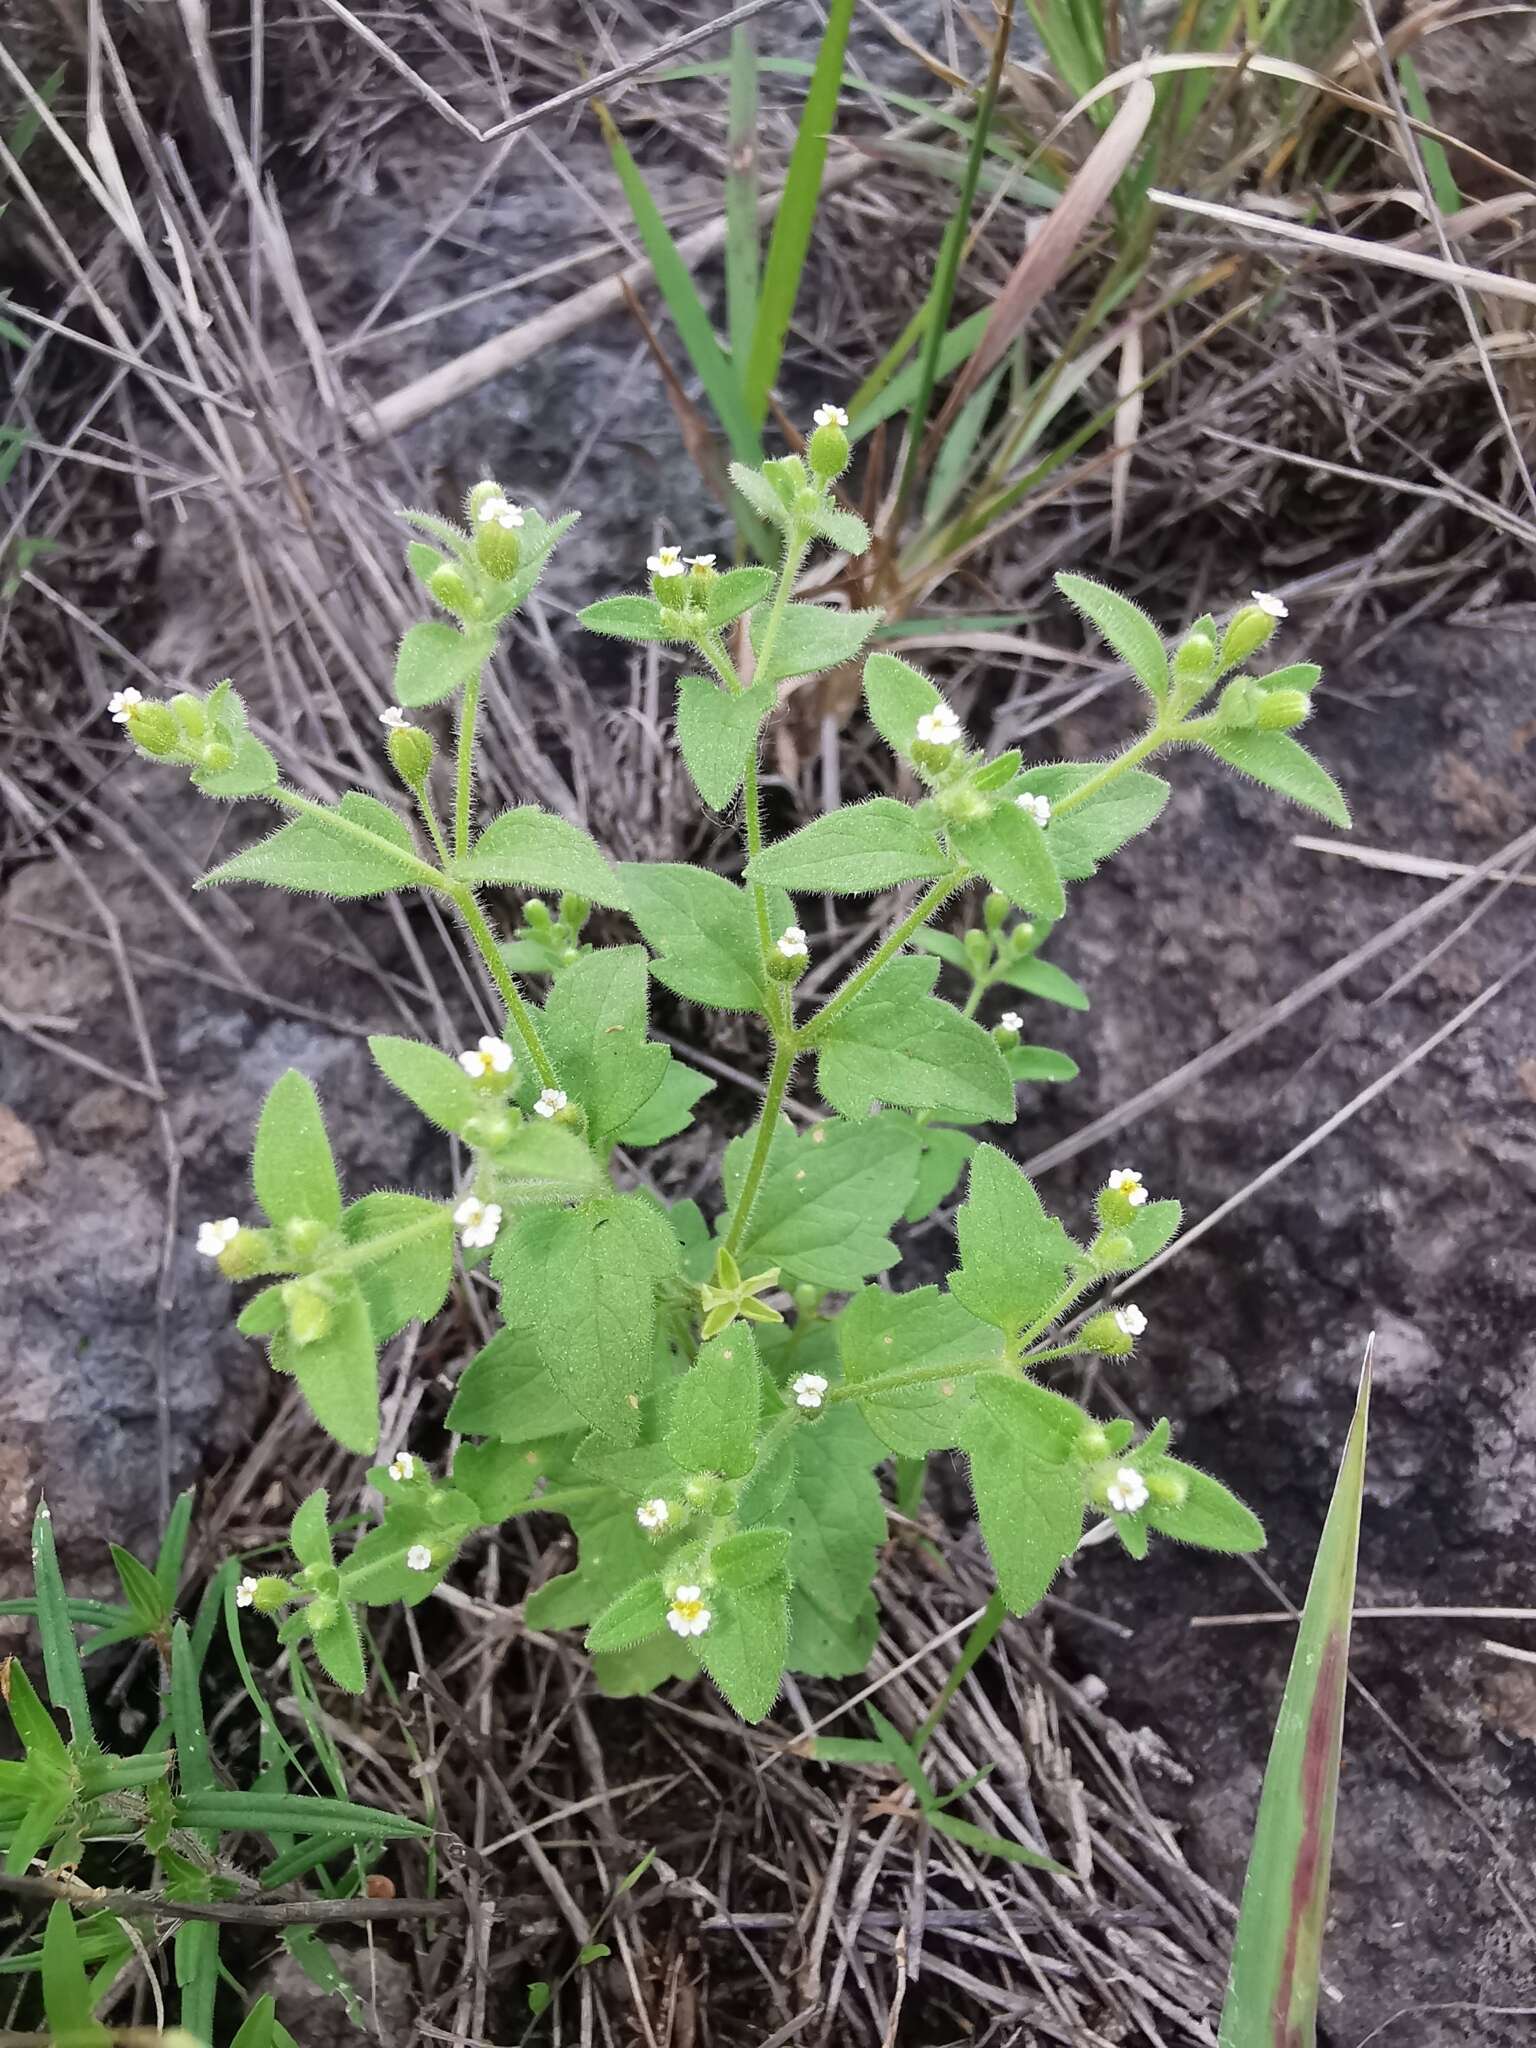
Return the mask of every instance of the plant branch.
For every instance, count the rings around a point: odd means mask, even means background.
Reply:
[[[795,1039],[791,1036],[777,1039],[763,1104],[757,1127],[754,1147],[733,1213],[725,1248],[733,1257],[738,1253],[766,1168],[780,1112],[797,1051]]]
[[[556,1074],[538,1036],[531,1012],[503,959],[493,933],[472,889],[463,884],[451,885],[449,891],[479,952],[503,1000],[508,1016],[520,1037],[542,1085],[550,1089],[556,1085]]]
[[[852,1002],[889,961],[930,918],[946,899],[969,878],[970,870],[961,866],[933,884],[909,914],[893,930],[864,964],[856,970],[801,1029],[798,1035],[801,1047],[812,1046],[823,1027]]]
[[[1177,728],[1161,720],[1088,780],[1053,803],[1051,816],[1059,816],[1089,800],[1129,769],[1174,739]]]
[[[442,893],[448,886],[442,874],[430,864],[342,814],[340,810],[282,787],[276,787],[263,793],[270,802],[297,814],[315,816],[323,820],[327,829],[334,830],[366,846],[375,853],[385,852],[392,861],[408,865],[414,871],[412,879],[418,886]]]
[[[81,1911],[110,1913],[125,1918],[149,1917],[267,1928],[457,1917],[466,1910],[461,1899],[302,1899],[282,1902],[179,1900],[156,1894],[96,1888],[42,1876],[0,1875],[0,1891],[41,1904],[66,1903]],[[162,2039],[157,2031],[133,2030],[115,2037],[120,2041]],[[0,2042],[36,2043],[42,2038],[34,2034],[0,2034]]]
[[[473,772],[473,753],[481,683],[478,672],[467,681],[462,698],[457,736],[456,787],[453,820],[455,858],[465,860],[468,851]]]

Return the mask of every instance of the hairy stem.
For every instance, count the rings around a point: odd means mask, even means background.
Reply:
[[[823,1028],[853,1001],[889,961],[930,918],[940,906],[969,876],[969,869],[960,867],[933,884],[912,910],[893,930],[864,964],[856,970],[800,1030],[799,1039],[802,1046],[812,1045]]]
[[[1139,739],[1080,786],[1064,795],[1052,805],[1052,816],[1059,816],[1084,803],[1114,781],[1120,775],[1172,740],[1175,729],[1160,720]]]
[[[462,698],[457,739],[456,785],[454,812],[454,852],[457,859],[464,860],[468,851],[473,779],[473,755],[481,682],[478,672],[467,681]]]
[[[556,1085],[556,1074],[538,1036],[531,1012],[503,959],[493,933],[472,890],[467,885],[454,885],[449,892],[502,998],[508,1018],[516,1029],[542,1085],[549,1089]]]
[[[797,1049],[793,1036],[784,1036],[777,1039],[752,1153],[733,1213],[725,1248],[733,1257],[738,1253],[762,1182]]]
[[[320,803],[297,792],[279,787],[263,793],[272,803],[297,814],[318,816],[326,826],[366,846],[375,853],[384,852],[396,863],[405,863],[412,871],[411,880],[418,886],[442,892],[448,886],[442,874],[430,864],[342,814],[339,809]]]

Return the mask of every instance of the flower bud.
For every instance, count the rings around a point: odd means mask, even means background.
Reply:
[[[242,1227],[218,1255],[217,1264],[227,1279],[238,1281],[270,1269],[272,1233]]]
[[[1210,636],[1199,630],[1189,634],[1176,651],[1173,667],[1175,683],[1182,686],[1201,682],[1211,675],[1216,663],[1217,648]]]
[[[986,932],[977,927],[970,927],[964,933],[963,942],[968,962],[978,974],[988,969],[992,962],[993,948]]]
[[[158,759],[172,758],[183,752],[184,739],[169,705],[153,702],[145,702],[136,706],[127,726],[128,736],[142,752]]]
[[[521,509],[508,503],[504,498],[497,497],[486,500],[477,516],[475,528],[475,552],[477,563],[497,581],[507,581],[516,573],[521,557],[520,531],[525,520]]]
[[[981,823],[992,815],[993,806],[987,797],[965,781],[937,793],[936,800],[941,814],[948,823],[961,825]],[[929,750],[919,746],[914,748],[913,757],[919,766],[927,765],[921,757]]]
[[[282,1289],[282,1300],[288,1316],[288,1330],[295,1344],[301,1347],[321,1339],[329,1333],[334,1320],[332,1304],[327,1293],[316,1281],[302,1280],[290,1283]]]
[[[547,933],[551,928],[551,915],[547,905],[539,898],[534,897],[527,899],[523,907],[523,917],[526,925],[542,933]]]
[[[993,1028],[993,1038],[1003,1051],[1011,1050],[1019,1044],[1022,1021],[1015,1012],[1009,1011],[1004,1014]]]
[[[693,602],[703,602],[709,587],[716,577],[716,558],[712,553],[693,557],[688,559],[690,592]]]
[[[466,497],[466,514],[471,530],[475,528],[480,513],[487,503],[497,499],[505,499],[505,493],[499,483],[491,479],[483,479],[472,487]]]
[[[1022,958],[1031,952],[1035,943],[1036,934],[1034,924],[1028,920],[1022,920],[1014,926],[1008,936],[1008,952],[1013,959]]]
[[[1301,690],[1280,688],[1260,694],[1257,707],[1257,724],[1260,730],[1289,730],[1304,723],[1310,715],[1311,706],[1309,695]]]
[[[489,1151],[500,1150],[509,1140],[523,1119],[504,1110],[491,1110],[471,1116],[463,1126],[462,1133],[465,1142],[472,1147]]]
[[[1267,604],[1256,601],[1239,609],[1228,625],[1222,639],[1220,656],[1221,666],[1225,669],[1243,663],[1273,636],[1280,618],[1285,615],[1283,605],[1277,611],[1270,608],[1279,602],[1271,598]]]
[[[198,765],[201,770],[215,774],[224,772],[233,765],[235,758],[234,749],[224,740],[215,738],[204,741],[197,750]]]
[[[815,430],[811,437],[808,451],[811,471],[818,484],[825,486],[841,474],[848,464],[850,451],[847,435],[848,416],[842,407],[824,403],[814,414]]]
[[[587,899],[567,892],[560,899],[558,909],[558,921],[573,937],[579,934],[591,913],[591,904]]]
[[[1217,704],[1217,718],[1221,726],[1229,730],[1252,730],[1258,722],[1259,694],[1251,677],[1239,675],[1226,685]]]
[[[1008,898],[999,892],[993,891],[988,894],[984,903],[984,922],[988,933],[995,933],[1000,929],[1008,917],[1011,906]]]
[[[1106,1272],[1122,1270],[1135,1260],[1135,1249],[1133,1241],[1129,1236],[1119,1232],[1112,1232],[1101,1236],[1094,1248],[1095,1255],[1100,1268]]]
[[[387,739],[387,750],[392,765],[402,782],[413,791],[419,791],[426,782],[435,757],[435,741],[427,731],[408,723],[391,727]]]
[[[255,1611],[269,1615],[279,1611],[297,1597],[296,1589],[287,1579],[277,1575],[263,1575],[257,1579],[253,1588],[251,1603]]]
[[[322,1220],[306,1217],[290,1218],[284,1225],[282,1235],[287,1249],[297,1263],[303,1263],[313,1258],[323,1245],[328,1235],[328,1227]]]
[[[475,594],[460,567],[450,563],[445,563],[432,572],[428,580],[428,588],[435,600],[445,609],[462,618],[469,616],[476,608]]]
[[[1105,1431],[1099,1425],[1093,1425],[1083,1431],[1076,1441],[1074,1448],[1076,1455],[1085,1462],[1094,1463],[1107,1458],[1110,1453],[1110,1440]]]
[[[342,1611],[341,1602],[333,1595],[320,1595],[309,1604],[306,1617],[313,1633],[318,1633],[333,1625],[339,1618]]]
[[[793,1299],[798,1315],[808,1316],[817,1312],[826,1292],[810,1283],[802,1283],[793,1290]]]
[[[786,983],[793,983],[805,972],[809,964],[809,953],[807,937],[803,929],[796,925],[789,925],[783,932],[770,950],[768,957],[769,972],[774,979]]]
[[[170,699],[170,710],[180,731],[188,740],[195,741],[203,738],[209,728],[203,700],[190,693],[183,692]]]
[[[1076,1349],[1108,1357],[1127,1356],[1133,1349],[1133,1337],[1123,1327],[1113,1311],[1106,1311],[1089,1319],[1071,1341]]]
[[[1189,1489],[1187,1482],[1179,1473],[1163,1470],[1146,1474],[1146,1483],[1151,1498],[1158,1506],[1173,1508],[1181,1507],[1187,1498]]]

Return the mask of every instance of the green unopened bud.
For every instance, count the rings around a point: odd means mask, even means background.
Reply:
[[[978,972],[983,972],[991,965],[994,949],[988,933],[977,927],[970,927],[964,932],[962,941],[969,964]]]
[[[1135,1261],[1135,1248],[1132,1238],[1120,1232],[1112,1232],[1102,1235],[1094,1247],[1095,1256],[1101,1270],[1108,1272],[1123,1270]]]
[[[1151,1498],[1158,1506],[1176,1508],[1183,1505],[1188,1496],[1188,1482],[1178,1473],[1166,1470],[1152,1472],[1146,1475],[1146,1484]]]
[[[1217,704],[1217,717],[1220,724],[1228,730],[1251,730],[1257,725],[1260,695],[1251,677],[1241,675],[1232,679],[1223,690]]]
[[[567,892],[560,899],[558,910],[559,923],[574,937],[580,933],[591,913],[591,904],[587,899]]]
[[[334,1595],[322,1595],[315,1598],[309,1605],[306,1616],[314,1633],[319,1633],[332,1625],[339,1619],[342,1609],[342,1603]]]
[[[701,1474],[690,1477],[686,1482],[683,1489],[684,1499],[688,1506],[695,1509],[704,1509],[712,1506],[719,1488],[719,1481]]]
[[[1257,724],[1260,730],[1289,730],[1304,723],[1310,715],[1311,705],[1309,695],[1300,690],[1282,688],[1260,693],[1257,708]]]
[[[192,693],[179,693],[171,699],[169,708],[180,731],[189,741],[197,741],[206,735],[208,728],[207,714],[203,700]]]
[[[689,558],[689,583],[694,601],[702,601],[710,586],[716,578],[716,558],[712,553]]]
[[[183,735],[169,705],[153,702],[145,702],[135,706],[126,728],[130,738],[142,752],[160,759],[172,757],[182,753],[184,746]]]
[[[208,773],[222,773],[233,765],[235,758],[234,748],[224,740],[215,738],[204,741],[198,749],[198,766]]]
[[[283,1226],[282,1234],[286,1247],[298,1264],[313,1258],[325,1243],[329,1235],[329,1228],[322,1220],[306,1217],[290,1218]]]
[[[401,720],[390,724],[387,742],[387,749],[391,764],[403,783],[413,791],[419,791],[427,781],[436,753],[435,741],[427,731]]]
[[[218,1255],[217,1264],[226,1278],[238,1281],[269,1270],[273,1244],[271,1232],[241,1228]]]
[[[1122,1321],[1124,1311],[1106,1311],[1089,1319],[1071,1340],[1074,1349],[1109,1357],[1129,1355],[1133,1347],[1134,1337]]]
[[[1216,665],[1217,649],[1214,640],[1203,632],[1197,631],[1189,634],[1176,651],[1173,667],[1175,683],[1182,686],[1202,681],[1211,674]]]
[[[809,1283],[802,1283],[793,1290],[793,1299],[798,1314],[804,1318],[817,1313],[824,1297],[824,1291]]]
[[[461,1129],[464,1142],[474,1148],[490,1151],[498,1150],[506,1145],[522,1122],[521,1114],[504,1110],[491,1110],[471,1116]]]
[[[516,573],[521,557],[521,530],[525,522],[524,511],[498,494],[484,500],[476,513],[474,527],[476,561],[497,581],[507,581]]]
[[[815,430],[811,437],[808,450],[811,471],[817,482],[823,486],[842,474],[849,461],[850,449],[847,435],[848,415],[840,406],[825,404],[817,408],[814,416]]]
[[[264,1575],[256,1579],[251,1589],[251,1605],[257,1612],[269,1615],[275,1613],[298,1597],[296,1588],[285,1578],[278,1575]]]
[[[1281,600],[1267,593],[1255,592],[1253,602],[1240,608],[1229,623],[1222,639],[1220,657],[1222,668],[1233,667],[1245,661],[1271,638],[1279,622],[1287,616],[1287,608]]]
[[[1101,1427],[1095,1425],[1083,1431],[1076,1441],[1074,1448],[1076,1455],[1085,1462],[1093,1463],[1107,1458],[1110,1452],[1110,1439]]]
[[[445,609],[462,618],[469,616],[476,608],[475,595],[467,578],[459,567],[450,563],[445,563],[432,572],[427,585],[433,597]]]
[[[950,788],[939,791],[935,799],[942,815],[948,823],[961,825],[980,823],[992,815],[993,805],[986,795],[964,781]],[[921,757],[926,750],[919,746],[914,748],[914,759],[922,765]]]
[[[1024,957],[1032,951],[1036,941],[1036,929],[1033,923],[1027,920],[1022,920],[1013,927],[1008,936],[1008,950],[1011,957],[1016,958]]]
[[[1009,899],[999,892],[993,891],[988,894],[984,903],[984,920],[987,931],[993,934],[1000,929],[1008,917],[1011,907]]]
[[[542,899],[535,897],[527,899],[523,907],[523,916],[525,924],[542,933],[546,933],[551,929],[552,921],[549,909]]]
[[[302,1280],[288,1283],[282,1290],[282,1301],[287,1312],[289,1333],[295,1343],[301,1347],[319,1340],[329,1333],[334,1321],[333,1306],[327,1291],[314,1281]]]
[[[1016,1012],[1010,1011],[1004,1013],[993,1028],[993,1037],[1001,1049],[1005,1051],[1011,1050],[1019,1044],[1022,1030],[1022,1020]]]

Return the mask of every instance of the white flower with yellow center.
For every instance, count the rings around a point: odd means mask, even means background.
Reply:
[[[534,1106],[535,1113],[542,1118],[552,1119],[567,1107],[568,1103],[566,1092],[558,1088],[544,1088]]]
[[[838,405],[830,403],[823,403],[813,412],[813,421],[816,427],[834,426],[845,430],[849,423],[849,416],[845,409]]]
[[[708,1630],[712,1618],[710,1610],[704,1601],[701,1589],[698,1585],[679,1585],[673,1594],[667,1613],[667,1625],[681,1638],[700,1636]]]
[[[228,1217],[220,1220],[201,1222],[196,1239],[196,1249],[200,1255],[216,1260],[236,1237],[241,1227],[238,1218]]]
[[[822,1407],[829,1384],[828,1380],[820,1374],[808,1372],[797,1376],[790,1385],[797,1407],[814,1412]]]
[[[1148,1319],[1135,1303],[1128,1303],[1113,1310],[1114,1321],[1121,1333],[1133,1339],[1139,1338],[1148,1328]]]
[[[379,722],[389,731],[409,729],[409,722],[400,707],[390,706],[379,715]]]
[[[1115,1512],[1128,1515],[1137,1513],[1144,1507],[1149,1497],[1147,1486],[1141,1474],[1131,1466],[1121,1466],[1106,1491],[1107,1502]]]
[[[496,496],[486,500],[477,514],[477,523],[494,525],[506,531],[516,531],[525,525],[525,515],[522,509],[512,504],[503,496]]]
[[[711,569],[715,567],[717,558],[715,554],[709,553],[686,558],[689,567],[697,569]]]
[[[397,1483],[408,1483],[414,1479],[416,1472],[416,1461],[413,1454],[403,1450],[393,1459],[388,1467],[388,1476]]]
[[[658,1532],[665,1528],[670,1518],[669,1504],[664,1498],[656,1497],[641,1503],[636,1509],[636,1518],[640,1527],[648,1532]]]
[[[253,1605],[258,1584],[258,1580],[253,1576],[247,1575],[238,1582],[235,1591],[236,1606],[243,1609],[249,1609]]]
[[[671,577],[681,574],[683,563],[681,547],[676,545],[667,545],[660,548],[657,553],[647,557],[647,570],[651,575],[659,577]]]
[[[951,746],[960,739],[962,727],[954,710],[946,704],[940,704],[930,711],[920,716],[916,725],[916,737],[919,742],[934,746]]]
[[[514,1058],[511,1047],[502,1039],[491,1036],[482,1036],[475,1048],[462,1051],[457,1055],[458,1063],[465,1072],[474,1078],[508,1074],[513,1070]]]
[[[131,686],[110,695],[107,707],[113,721],[123,726],[127,726],[145,702],[142,691]]]
[[[460,1232],[461,1240],[465,1247],[472,1249],[487,1248],[493,1244],[499,1231],[502,1218],[500,1205],[483,1203],[477,1197],[469,1196],[462,1200],[454,1212],[454,1221]]]
[[[1111,1171],[1106,1184],[1107,1191],[1122,1195],[1132,1207],[1139,1207],[1146,1203],[1148,1196],[1139,1170],[1128,1167],[1117,1167]]]
[[[1251,594],[1253,603],[1270,618],[1281,621],[1288,617],[1288,607],[1284,601],[1275,594],[1255,589]]]
[[[1035,824],[1043,829],[1049,823],[1051,815],[1051,805],[1049,799],[1044,795],[1032,792],[1022,792],[1015,799],[1017,805]]]
[[[788,926],[776,942],[776,951],[787,960],[802,960],[808,958],[808,942],[806,934],[803,929],[796,925]]]
[[[407,1568],[414,1572],[425,1572],[431,1570],[433,1565],[433,1556],[430,1547],[424,1544],[412,1545],[407,1553],[406,1560]]]

